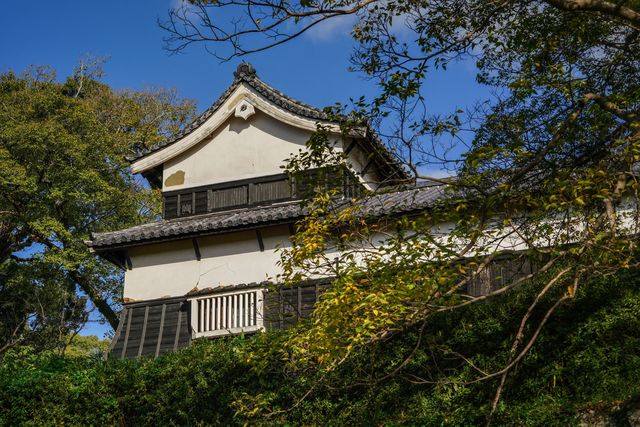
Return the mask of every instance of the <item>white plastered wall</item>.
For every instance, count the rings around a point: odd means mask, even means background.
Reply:
[[[194,289],[214,288],[218,286],[257,282],[276,279],[281,270],[277,264],[280,258],[277,249],[281,247],[290,247],[289,230],[287,224],[260,229],[265,251],[260,250],[255,230],[198,238],[202,258],[197,262],[192,240],[163,243],[130,249],[129,254],[133,268],[125,273],[124,299],[136,301],[183,295]],[[494,233],[488,233],[477,245],[485,250],[481,253],[490,253],[498,250],[519,251],[527,249],[527,244],[508,227],[502,228],[496,227]],[[621,235],[635,235],[639,234],[638,207],[634,200],[628,199],[618,207],[617,214],[618,222],[617,227]],[[452,223],[443,223],[432,226],[431,234],[443,244],[461,249],[467,245],[468,241],[450,237],[451,230],[456,226]],[[577,216],[576,222],[566,229],[563,218],[549,221],[558,232],[570,233],[567,242],[576,241],[583,237],[584,225]],[[376,234],[365,244],[371,248],[380,247],[386,241],[386,234]],[[541,240],[535,242],[536,246],[544,247],[558,242]],[[330,250],[327,255],[330,259],[334,252]],[[472,251],[467,256],[477,255]]]
[[[256,231],[252,230],[198,238],[198,244],[202,260],[197,260],[192,241],[187,240],[156,244],[130,249],[129,254],[133,268],[125,273],[124,297],[127,302],[178,296],[182,296],[193,290],[200,290],[222,286],[268,281],[276,281],[282,269],[277,265],[281,255],[276,249],[290,247],[289,228],[286,224],[260,229],[264,250],[260,250]],[[507,231],[509,237],[493,240],[489,235],[486,242],[481,243],[488,250],[525,250],[524,242]],[[456,246],[460,249],[466,245],[467,241],[448,241],[449,234],[454,225],[450,223],[434,225],[431,231],[433,236],[442,243]],[[371,236],[363,245],[370,250],[384,245],[388,235],[383,233]],[[326,256],[330,259],[337,254],[334,250],[329,250]],[[355,259],[358,263],[360,257],[356,255]],[[428,256],[424,261],[429,262]]]
[[[281,271],[278,262],[280,258],[279,248],[287,248],[291,245],[288,224],[259,229],[265,250],[261,251],[255,229],[251,230],[198,238],[197,242],[201,255],[201,261],[197,260],[192,240],[173,241],[133,248],[128,251],[133,269],[125,271],[124,299],[129,302],[171,297],[184,295],[191,291],[223,286],[276,280]],[[376,234],[366,243],[367,247],[379,247],[387,238],[385,234]],[[451,225],[447,224],[438,227],[436,232],[446,234]],[[337,254],[331,249],[327,254],[329,259]]]
[[[203,289],[226,285],[259,282],[275,278],[280,271],[277,266],[279,256],[276,248],[289,245],[289,228],[285,225],[266,228],[260,230],[265,250],[261,252],[255,230],[198,238],[201,260],[197,260],[192,241],[188,240],[163,243],[134,248],[128,252],[133,268],[125,272],[124,297],[126,301],[137,301],[177,296],[181,296],[195,289]]]
[[[305,145],[310,136],[311,132],[281,122],[265,113],[256,110],[255,114],[247,119],[232,116],[215,132],[195,146],[165,163],[163,169],[163,192],[205,185],[283,173],[282,166],[291,155],[305,149]],[[359,147],[351,151],[349,160],[355,173],[362,170],[369,160]],[[361,180],[367,188],[374,189],[376,177],[371,173],[367,173]],[[343,149],[342,140],[336,139],[332,141],[338,151]]]
[[[309,136],[318,128],[314,120],[298,116],[276,105],[243,83],[229,97],[217,111],[196,129],[175,143],[134,162],[131,167],[134,173],[142,172],[156,166],[163,165],[163,191],[179,190],[190,187],[281,173],[281,166],[290,155],[304,148]],[[354,172],[359,173],[370,160],[357,147],[350,156]],[[334,136],[337,149],[341,151],[344,147],[338,125],[326,124]],[[370,172],[360,179],[368,189],[375,189],[375,174]],[[237,109],[248,108],[244,113]]]
[[[209,184],[282,173],[281,167],[286,159],[303,148],[311,132],[282,123],[262,112],[257,112],[246,120],[236,117],[231,117],[209,137],[187,151],[169,160],[164,164],[163,177],[163,191],[167,191]],[[180,184],[167,186],[168,178],[177,173],[184,174],[184,181]]]

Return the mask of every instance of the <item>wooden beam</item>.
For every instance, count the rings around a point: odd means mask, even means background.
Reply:
[[[356,143],[355,139],[351,139],[351,142],[344,151],[344,154],[347,155],[352,151],[356,144]]]
[[[369,168],[373,165],[374,161],[373,158],[371,158],[364,168],[359,172],[361,176],[363,176],[368,172]]]
[[[256,231],[256,235],[258,242],[261,253],[262,251],[263,253],[265,248],[262,236],[261,231],[257,229]]]
[[[128,314],[126,309],[123,309],[120,314],[120,320],[117,327],[113,338],[109,346],[109,353],[113,352],[114,349],[117,343],[121,338],[121,335],[123,326],[126,322],[126,315]]]
[[[178,311],[177,326],[175,336],[173,350],[176,351],[178,347],[179,340],[181,327],[182,317],[182,308],[180,307],[179,306]]]
[[[126,257],[123,255],[116,252],[109,252],[105,253],[104,258],[111,262],[115,265],[123,270],[127,270],[126,261]]]
[[[198,242],[196,238],[193,238],[192,241],[193,246],[197,261],[200,261],[201,259],[201,254]]]
[[[156,359],[159,355],[163,334],[164,323],[166,308],[166,304],[162,304],[162,308],[160,322],[160,326],[158,335],[158,339],[155,352]]]
[[[148,317],[149,313],[149,307],[148,304],[145,308],[144,318],[143,322],[143,326],[141,334],[140,342],[137,356],[140,357],[142,353],[144,345],[147,326]]]
[[[123,343],[123,345],[121,353],[121,359],[124,359],[126,353],[129,336],[131,322],[132,318],[133,310],[131,307],[129,310],[128,308],[128,317],[125,335]]]

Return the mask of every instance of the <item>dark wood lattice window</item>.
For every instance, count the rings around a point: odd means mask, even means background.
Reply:
[[[164,196],[164,218],[174,218],[178,216],[178,195]]]
[[[523,256],[507,257],[495,260],[475,275],[475,276],[469,283],[467,289],[469,295],[476,296],[486,295],[530,274],[534,272],[536,268],[534,263],[529,259]]]
[[[328,189],[338,189],[339,193],[347,197],[356,197],[360,191],[360,184],[357,178],[349,172],[336,168],[322,168],[303,172],[291,178],[285,174],[280,174],[257,178],[163,193],[163,218],[168,219],[248,206],[266,204],[309,197],[315,188]]]

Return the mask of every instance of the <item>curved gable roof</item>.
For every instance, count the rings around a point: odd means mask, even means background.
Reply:
[[[231,96],[244,83],[272,104],[296,116],[309,120],[320,122],[332,123],[324,111],[289,97],[267,84],[258,77],[254,68],[250,63],[241,63],[234,73],[234,81],[217,100],[191,123],[171,138],[153,146],[139,150],[133,155],[128,158],[134,164],[174,144],[188,136],[199,128],[220,109]],[[384,145],[373,131],[367,128],[365,138],[359,141],[365,151],[371,153],[372,157],[387,174],[391,180],[400,180],[408,178],[407,172],[393,155]]]

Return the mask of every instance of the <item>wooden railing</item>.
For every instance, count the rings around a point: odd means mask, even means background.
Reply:
[[[193,338],[236,334],[256,331],[263,328],[263,292],[260,288],[241,291],[233,291],[198,297],[191,299],[191,325]]]

